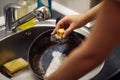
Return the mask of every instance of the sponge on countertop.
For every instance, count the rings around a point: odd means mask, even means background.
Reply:
[[[28,67],[28,62],[26,61],[22,58],[17,58],[19,59],[16,59],[6,63],[6,64],[3,65],[11,74],[16,72],[27,67]]]

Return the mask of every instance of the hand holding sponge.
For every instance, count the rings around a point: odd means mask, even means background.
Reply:
[[[64,28],[60,28],[57,33],[56,35],[55,33],[55,37],[58,39],[62,39],[63,35],[65,31]]]

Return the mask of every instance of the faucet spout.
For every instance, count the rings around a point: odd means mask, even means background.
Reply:
[[[17,27],[25,23],[34,18],[36,18],[40,21],[43,21],[47,19],[51,18],[51,14],[48,8],[44,6],[42,7],[40,7],[35,9],[29,13],[22,17],[16,20],[15,19],[15,11],[14,13],[15,9],[15,8],[12,9],[11,7],[7,8],[3,8],[6,10],[4,10],[5,14],[5,22],[6,30],[12,31],[16,32],[14,31],[17,31]],[[10,10],[12,11],[9,11]]]

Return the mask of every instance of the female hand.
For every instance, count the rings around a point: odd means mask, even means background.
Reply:
[[[86,18],[85,14],[82,14],[78,15],[72,15],[66,16],[62,19],[60,20],[56,26],[56,27],[52,33],[50,34],[52,35],[56,33],[57,33],[58,29],[61,28],[65,28],[66,29],[63,35],[63,37],[65,37],[70,34],[73,30],[79,27],[81,27],[87,23],[89,21],[88,18]]]

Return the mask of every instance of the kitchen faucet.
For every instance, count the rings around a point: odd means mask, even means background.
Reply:
[[[34,18],[36,18],[40,21],[43,21],[47,19],[51,18],[51,14],[48,8],[44,6],[37,8],[30,12],[24,16],[16,20],[15,17],[15,13],[16,9],[19,9],[20,7],[20,5],[15,3],[11,3],[7,4],[4,8],[4,12],[5,22],[6,31],[15,32],[17,31],[17,27],[25,23]]]

